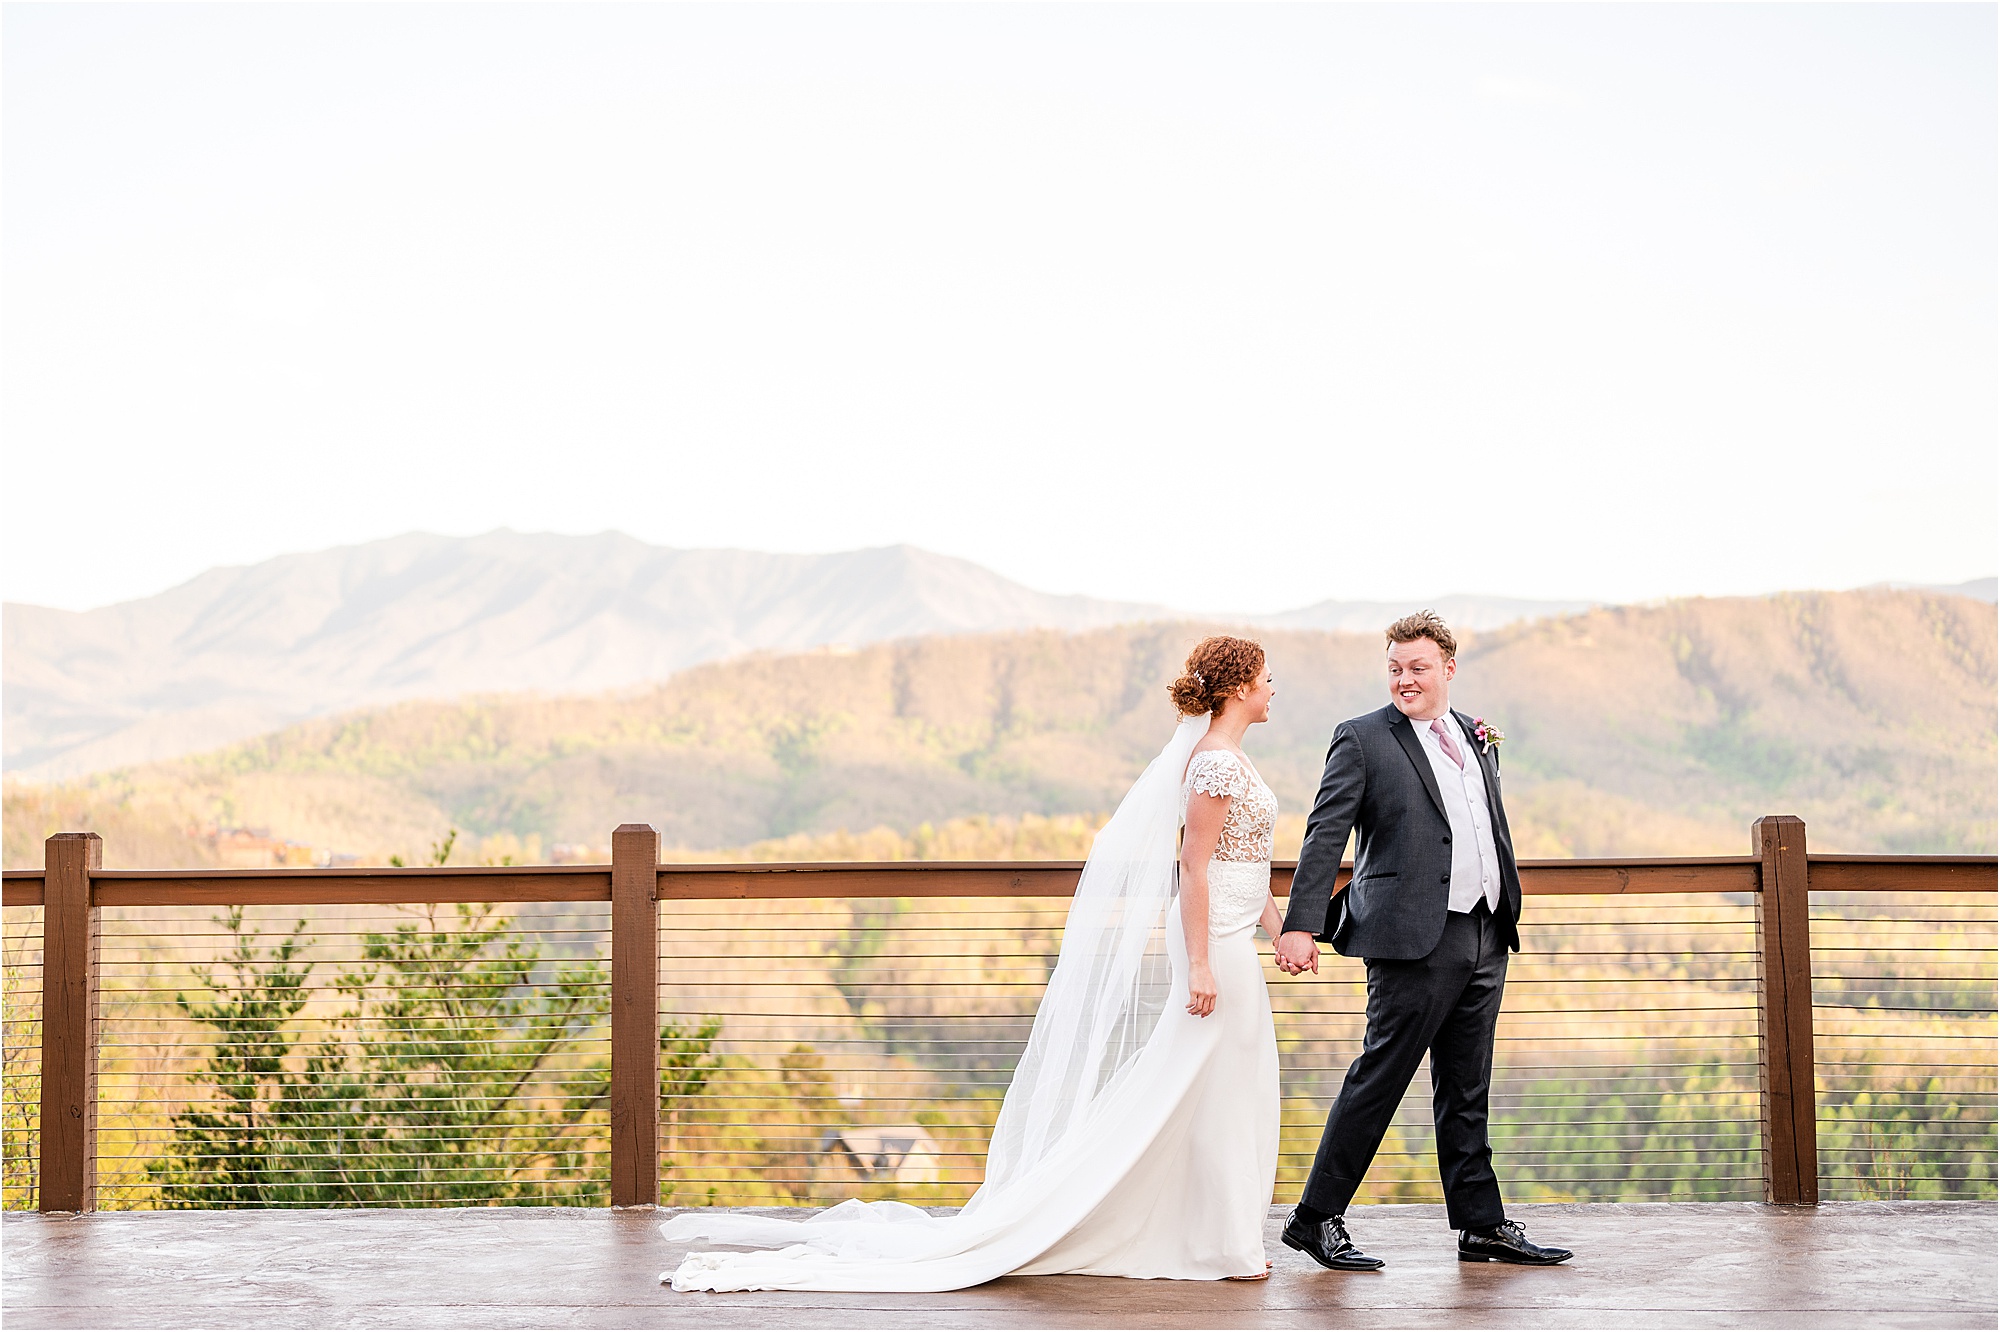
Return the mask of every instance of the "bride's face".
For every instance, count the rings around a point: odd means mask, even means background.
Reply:
[[[1254,684],[1243,686],[1239,689],[1237,698],[1246,710],[1250,723],[1268,722],[1271,703],[1275,694],[1274,675],[1267,666]]]

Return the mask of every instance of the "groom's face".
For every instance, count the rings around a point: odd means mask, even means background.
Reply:
[[[1387,655],[1389,683],[1392,702],[1405,715],[1415,720],[1430,721],[1445,714],[1449,706],[1449,683],[1455,673],[1455,660],[1446,658],[1437,644],[1428,638],[1421,638],[1405,643],[1390,643]]]

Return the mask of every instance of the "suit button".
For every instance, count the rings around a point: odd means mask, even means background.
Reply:
[[[1443,838],[1444,844],[1450,844],[1452,841],[1452,837],[1447,833]]]
[[[1441,875],[1441,883],[1449,885],[1451,877],[1448,871]]]

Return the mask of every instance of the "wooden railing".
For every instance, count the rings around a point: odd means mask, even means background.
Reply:
[[[930,862],[661,865],[658,832],[647,824],[626,824],[613,832],[611,865],[479,868],[105,870],[96,833],[61,833],[47,839],[44,869],[5,872],[4,905],[44,909],[39,1204],[42,1211],[89,1211],[96,1200],[95,1132],[100,913],[105,907],[610,901],[611,963],[611,1203],[650,1206],[659,1196],[660,1047],[658,1006],[660,903],[693,900],[960,897],[1064,897],[1073,893],[1082,862]],[[1808,855],[1803,820],[1773,815],[1753,824],[1753,855],[1735,857],[1544,860],[1521,864],[1524,891],[1542,895],[1754,894],[1760,978],[1759,1043],[1765,1194],[1771,1204],[1813,1205],[1818,1197],[1809,892],[1996,892],[2000,887],[1995,856]],[[1273,868],[1273,891],[1287,896],[1294,865],[1281,861]]]

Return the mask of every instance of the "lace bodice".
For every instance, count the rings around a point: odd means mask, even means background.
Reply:
[[[1232,798],[1214,856],[1216,860],[1251,863],[1270,861],[1278,806],[1271,790],[1248,764],[1225,749],[1196,752],[1189,764],[1182,788],[1183,805],[1195,793]]]

